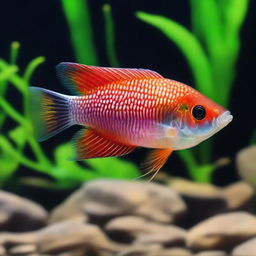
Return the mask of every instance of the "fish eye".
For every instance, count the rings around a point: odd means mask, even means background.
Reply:
[[[202,120],[206,115],[206,111],[204,107],[200,105],[197,105],[193,108],[192,113],[194,118],[198,120]]]

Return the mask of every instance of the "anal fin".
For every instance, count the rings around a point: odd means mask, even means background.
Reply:
[[[105,137],[96,131],[90,128],[86,129],[84,129],[78,133],[74,140],[74,142],[76,150],[76,159],[80,160],[84,159],[93,158],[108,157],[119,156],[127,154],[133,151],[136,147],[134,146],[122,144],[117,143]]]
[[[165,148],[167,149],[155,149],[151,151],[143,165],[143,169],[146,173],[141,176],[142,177],[147,175],[151,173],[154,173],[150,180],[154,180],[153,179],[157,174],[162,167],[166,162],[168,158],[173,151],[173,149],[169,148]]]

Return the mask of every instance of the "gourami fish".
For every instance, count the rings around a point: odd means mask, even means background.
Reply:
[[[73,140],[75,147],[77,160],[101,157],[119,156],[127,154],[139,147],[152,148],[152,152],[148,155],[147,168],[149,172],[153,171],[157,172],[164,164],[173,150],[179,150],[193,147],[211,136],[227,125],[232,119],[231,113],[194,89],[182,83],[165,78],[153,71],[144,69],[104,68],[71,63],[60,63],[57,67],[57,72],[63,84],[80,96],[68,96],[41,88],[35,87],[30,87],[30,112],[35,125],[35,131],[39,141],[45,140],[75,124],[87,127],[79,131]]]

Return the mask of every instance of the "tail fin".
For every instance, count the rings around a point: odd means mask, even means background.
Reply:
[[[29,106],[29,110],[32,121],[33,122],[36,136],[39,141],[43,141],[53,136],[67,128],[72,125],[72,122],[70,116],[69,100],[69,96],[64,95],[38,87],[30,87],[29,92],[30,90],[29,101],[30,99]]]

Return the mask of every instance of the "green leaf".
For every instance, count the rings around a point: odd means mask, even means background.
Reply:
[[[142,12],[137,12],[136,15],[138,18],[147,23],[158,29],[165,35],[173,42],[177,45],[182,52],[186,58],[191,68],[196,84],[198,90],[209,97],[214,99],[214,89],[211,70],[210,64],[208,59],[200,43],[196,37],[188,30],[185,27],[170,19],[159,15],[155,15]]]
[[[0,72],[0,81],[4,81],[6,80],[18,71],[18,67],[16,66],[9,66],[7,67]]]
[[[9,150],[8,145],[7,143],[4,143],[8,140],[1,136],[2,140],[2,142],[0,145],[0,185],[3,185],[12,175],[15,172],[19,165],[19,162],[18,162],[16,158],[15,160]]]
[[[108,158],[88,159],[83,162],[92,167],[89,169],[84,167],[80,165],[75,161],[67,160],[74,155],[73,146],[69,143],[60,145],[56,150],[55,153],[56,168],[54,168],[54,177],[58,179],[71,179],[74,181],[85,181],[98,178],[114,178],[127,179],[134,178],[139,176],[138,168],[133,164],[129,162],[116,158]]]
[[[101,178],[107,177],[107,178],[128,179],[135,178],[140,176],[140,174],[137,167],[132,163],[115,157],[107,157],[109,158],[88,159],[85,162],[95,170]]]
[[[80,63],[91,65],[98,65],[98,58],[95,45],[93,38],[93,31],[91,21],[91,15],[87,0],[78,0],[74,1],[66,0],[61,0],[64,14],[67,22],[69,26],[70,32],[71,41],[74,49],[77,61]]]
[[[192,17],[194,21],[192,21],[195,26],[196,24],[196,29],[200,31],[200,34],[202,38],[203,44],[206,44],[206,48],[208,52],[212,59],[219,54],[222,50],[223,44],[223,26],[220,13],[217,4],[215,0],[207,0],[209,1],[201,0],[190,0]]]
[[[196,182],[205,183],[211,183],[212,181],[212,176],[213,172],[216,168],[217,167],[213,164],[209,164],[205,165],[202,165],[200,166],[191,173],[193,173],[193,177],[192,177]]]
[[[12,75],[8,77],[8,81],[19,90],[22,94],[26,94],[27,92],[27,88],[28,86],[26,82],[20,76],[15,73],[12,73]],[[8,68],[9,66],[7,62],[2,59],[0,59],[0,69],[4,70]]]
[[[12,154],[10,154],[9,148],[8,148],[6,143],[1,143],[0,150],[0,184],[4,184],[13,174],[15,172],[19,165],[19,161],[16,159],[14,159]],[[26,138],[24,130],[22,127],[18,126],[9,132],[9,137],[13,140],[16,145],[18,149],[22,149],[25,144],[26,140]],[[8,140],[3,140],[6,141]]]
[[[24,73],[24,79],[26,82],[28,84],[36,68],[45,61],[45,57],[41,56],[38,56],[40,57],[37,57],[29,62],[29,64],[28,64]]]
[[[223,13],[223,17],[226,27],[226,31],[234,31],[232,32],[239,30],[246,16],[248,8],[249,2],[249,0],[220,0],[219,3],[220,8]]]
[[[74,154],[72,145],[70,143],[66,143],[57,147],[54,154],[55,157],[56,167],[53,168],[52,173],[53,177],[54,177],[58,180],[66,180],[73,181],[81,183],[81,182],[97,178],[97,174],[88,169],[80,165],[75,161],[70,159]]]
[[[24,145],[26,141],[26,132],[23,127],[19,126],[10,131],[8,135],[9,135],[10,139],[11,138],[18,148],[22,148]]]
[[[0,185],[4,184],[6,181],[10,179],[10,178],[16,170],[17,169],[19,165],[18,161],[17,161],[11,157],[12,156],[3,150],[5,149],[0,149]]]
[[[105,28],[105,36],[106,48],[109,62],[112,67],[118,67],[119,65],[118,59],[116,55],[115,48],[115,32],[111,6],[109,4],[105,4],[102,9],[104,18]]]

